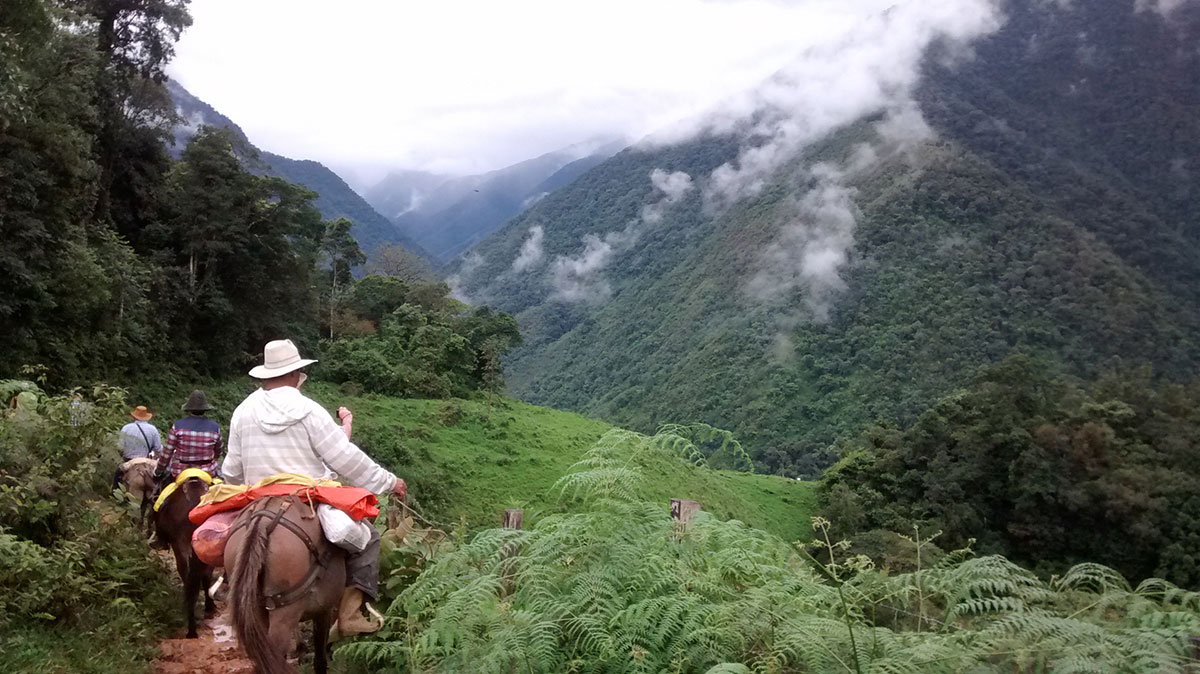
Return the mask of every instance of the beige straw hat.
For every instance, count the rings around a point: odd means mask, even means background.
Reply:
[[[281,376],[293,371],[317,362],[315,359],[305,359],[301,358],[297,348],[291,340],[275,340],[267,343],[264,349],[264,363],[249,371],[250,376],[259,379],[269,379]]]

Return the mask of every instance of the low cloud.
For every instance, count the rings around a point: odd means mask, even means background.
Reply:
[[[602,238],[590,233],[584,236],[585,249],[580,255],[573,257],[558,257],[551,268],[551,279],[554,289],[554,298],[568,302],[598,302],[608,299],[611,295],[611,287],[601,273],[609,263],[618,248],[622,246],[625,234],[621,233],[611,233]]]
[[[953,3],[935,3],[910,0],[873,16],[809,49],[758,89],[709,115],[692,133],[739,134],[745,139],[736,159],[713,170],[704,188],[705,207],[716,212],[758,193],[779,169],[794,159],[805,146],[866,115],[887,110],[892,125],[879,131],[893,137],[924,138],[931,134],[911,96],[920,77],[920,63],[933,42],[960,47],[949,52],[970,55],[963,45],[1000,27],[1000,15],[993,0],[963,0]]]
[[[842,274],[854,261],[853,250],[859,212],[854,202],[858,190],[850,184],[883,161],[896,160],[919,165],[918,148],[934,135],[916,110],[903,106],[889,111],[874,127],[877,138],[874,143],[861,143],[854,147],[844,164],[820,163],[805,169],[799,179],[809,187],[785,208],[786,218],[776,237],[759,256],[754,274],[745,285],[745,292],[754,301],[769,311],[776,331],[767,355],[778,363],[790,358],[791,332],[802,323],[824,323],[830,320],[834,306],[847,286]]]
[[[514,261],[512,267],[513,272],[520,273],[533,268],[541,263],[544,255],[543,248],[544,228],[540,225],[535,225],[529,229],[528,236],[522,244],[518,256]]]
[[[827,322],[836,296],[847,287],[839,272],[849,261],[856,225],[856,211],[853,201],[855,190],[843,183],[843,172],[828,164],[819,164],[811,169],[810,176],[815,185],[792,205],[793,219],[781,229],[777,237],[760,256],[758,269],[745,288],[751,297],[769,306],[787,307],[798,294],[801,298],[808,318],[815,322]]]
[[[470,252],[463,259],[458,272],[446,278],[446,282],[451,291],[451,296],[465,303],[471,304],[472,300],[466,291],[466,287],[475,273],[484,263],[484,258],[476,252]]]
[[[685,194],[694,188],[691,176],[684,172],[670,172],[655,168],[650,175],[651,183],[655,191],[659,192],[664,196],[653,204],[645,206],[642,211],[642,221],[648,224],[657,224],[661,221],[667,208],[681,200]]]
[[[655,225],[662,221],[668,208],[677,203],[694,188],[691,176],[684,172],[670,172],[657,168],[649,174],[653,194],[661,195],[656,201],[643,207],[639,219],[632,221],[622,230],[608,233],[601,237],[595,234],[584,235],[584,252],[572,257],[558,256],[551,266],[550,279],[553,289],[552,298],[568,302],[599,302],[607,300],[611,295],[611,286],[602,273],[617,255],[631,248],[640,236],[645,227]]]
[[[521,208],[522,210],[526,210],[543,199],[551,193],[547,191],[544,191],[526,198],[522,203]]]

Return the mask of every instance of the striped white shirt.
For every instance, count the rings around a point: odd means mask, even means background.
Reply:
[[[380,466],[349,440],[340,426],[326,410],[293,387],[282,387],[270,390],[258,389],[236,408],[230,421],[227,454],[221,468],[222,477],[232,484],[252,484],[266,477],[285,472],[297,473],[317,478],[331,478],[381,494],[392,490],[397,477]]]

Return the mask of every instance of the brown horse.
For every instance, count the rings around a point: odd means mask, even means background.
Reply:
[[[184,586],[184,609],[188,627],[187,638],[197,638],[195,608],[198,595],[204,591],[205,617],[211,617],[215,611],[215,605],[207,590],[212,584],[212,568],[200,561],[192,549],[192,536],[197,526],[188,519],[188,512],[197,505],[208,489],[208,483],[198,478],[192,478],[180,485],[165,501],[154,517],[159,540],[168,542],[174,555],[179,574]]]
[[[121,483],[129,494],[140,502],[139,529],[144,528],[146,523],[146,514],[151,504],[155,490],[154,471],[157,463],[154,459],[144,458],[127,461],[121,467]]]
[[[233,525],[225,550],[225,563],[231,586],[230,598],[234,628],[240,643],[261,674],[289,674],[295,670],[286,660],[296,646],[299,624],[305,620],[313,620],[314,674],[327,674],[327,637],[346,583],[345,552],[325,540],[313,507],[294,496],[261,498],[245,508]]]

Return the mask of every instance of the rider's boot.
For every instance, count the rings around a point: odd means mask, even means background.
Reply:
[[[337,622],[331,631],[331,638],[334,639],[375,632],[381,629],[383,625],[382,616],[367,603],[361,590],[357,588],[345,588],[339,607]],[[364,609],[370,614],[364,616]]]

